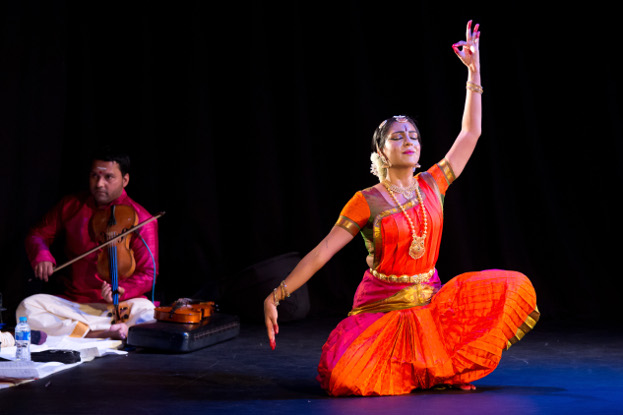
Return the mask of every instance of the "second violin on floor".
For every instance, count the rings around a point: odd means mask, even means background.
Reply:
[[[157,307],[155,309],[154,316],[157,320],[161,321],[191,324],[197,324],[213,315],[216,307],[214,302],[207,302],[185,298],[181,298],[174,302],[171,306]]]

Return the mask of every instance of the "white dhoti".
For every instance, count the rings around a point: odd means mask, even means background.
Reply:
[[[68,335],[74,337],[83,337],[90,331],[110,330],[111,324],[111,305],[100,303],[79,304],[56,296],[45,294],[35,294],[23,300],[16,310],[16,318],[26,316],[31,329],[44,331],[47,335],[57,336]],[[141,323],[154,322],[154,303],[144,298],[136,298],[121,302],[129,306],[129,315],[123,322],[129,327]]]

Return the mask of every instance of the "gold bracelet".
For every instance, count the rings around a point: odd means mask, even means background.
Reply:
[[[280,302],[278,298],[277,297],[277,289],[276,287],[273,291],[273,298],[275,305],[275,306],[279,306]]]
[[[479,85],[468,81],[466,84],[466,88],[471,91],[477,93],[481,94],[483,93],[483,89],[482,86]]]
[[[290,297],[290,294],[287,289],[287,285],[285,284],[285,280],[280,283],[280,288],[281,286],[283,298]]]

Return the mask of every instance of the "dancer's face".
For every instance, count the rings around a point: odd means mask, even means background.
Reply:
[[[419,160],[421,147],[419,139],[419,132],[411,123],[407,122],[402,123],[398,122],[394,122],[390,127],[387,134],[387,138],[383,147],[383,152],[390,162],[392,167],[415,167]]]

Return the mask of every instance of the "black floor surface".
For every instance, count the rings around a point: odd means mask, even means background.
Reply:
[[[603,329],[553,326],[541,323],[519,343],[506,352],[496,371],[474,384],[479,388],[474,392],[452,391],[416,391],[406,396],[329,398],[319,387],[315,379],[321,346],[338,319],[308,319],[303,321],[282,325],[276,351],[269,349],[263,326],[242,323],[239,337],[191,353],[173,354],[137,349],[124,356],[106,356],[39,380],[0,391],[0,414],[92,414],[280,414],[503,414],[623,414],[623,332]]]

